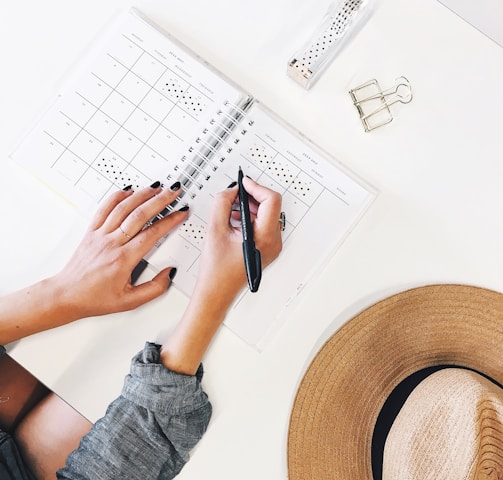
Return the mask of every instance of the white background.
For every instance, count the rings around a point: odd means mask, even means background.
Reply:
[[[288,321],[262,354],[251,349],[224,327],[220,330],[205,359],[205,386],[215,408],[209,429],[179,478],[183,479],[286,479],[286,449],[289,413],[300,377],[321,342],[361,309],[390,294],[411,287],[433,283],[465,283],[503,291],[503,137],[501,133],[503,102],[503,49],[434,0],[383,0],[375,2],[369,22],[310,91],[305,91],[286,76],[286,63],[319,24],[330,2],[290,0],[225,0],[184,2],[145,0],[130,4],[118,0],[77,2],[21,0],[0,5],[0,141],[1,269],[0,292],[10,291],[57,270],[74,248],[85,226],[59,197],[6,159],[25,131],[57,93],[63,79],[92,41],[120,11],[133,4],[381,191],[378,200],[320,274],[305,289]],[[161,299],[132,313],[90,319],[30,338],[10,347],[11,354],[91,420],[96,420],[119,392],[132,355],[142,347],[143,341],[162,337],[180,316],[187,300],[173,290]],[[415,98],[410,104],[393,106],[394,122],[365,134],[347,90],[374,77],[386,88],[401,74],[411,81]],[[320,212],[320,222],[337,222],[328,212]]]
[[[483,33],[503,47],[503,28],[501,28],[503,19],[503,2],[496,0],[441,0],[439,1]]]

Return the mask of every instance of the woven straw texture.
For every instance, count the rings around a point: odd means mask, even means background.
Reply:
[[[343,325],[320,349],[301,380],[293,406],[289,426],[287,455],[289,480],[359,479],[372,479],[371,460],[371,440],[376,419],[386,399],[398,384],[412,374],[424,368],[437,365],[455,365],[477,370],[503,385],[503,294],[477,287],[458,285],[434,285],[412,289],[392,296],[368,308]]]

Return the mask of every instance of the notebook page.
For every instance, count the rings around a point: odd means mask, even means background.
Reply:
[[[112,191],[131,185],[136,189],[146,186],[157,180],[163,181],[175,171],[180,159],[218,111],[225,107],[226,102],[240,103],[243,93],[206,66],[174,40],[153,28],[131,10],[125,14],[114,30],[108,34],[106,43],[93,51],[93,57],[85,67],[81,66],[79,75],[68,89],[62,93],[12,156],[16,160],[27,167],[86,214],[94,212],[98,204]]]
[[[240,128],[240,133],[245,132],[240,142],[233,146],[232,162],[228,162],[222,167],[232,176],[240,164],[245,173],[258,182],[282,194],[282,209],[286,215],[286,228],[283,234],[284,247],[279,259],[264,271],[259,293],[252,293],[246,290],[233,307],[225,324],[246,341],[260,349],[264,347],[271,336],[287,319],[286,310],[308,281],[344,240],[375,198],[375,191],[329,157],[292,129],[256,100]]]

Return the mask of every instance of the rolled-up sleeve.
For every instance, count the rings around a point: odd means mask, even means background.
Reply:
[[[109,406],[104,417],[96,422],[90,432],[82,440],[78,448],[68,457],[66,467],[58,471],[58,479],[115,479],[142,480],[159,478],[165,480],[175,477],[189,459],[189,453],[205,432],[211,416],[211,405],[201,386],[203,371],[201,365],[194,376],[183,375],[170,371],[160,363],[160,346],[152,343],[147,343],[142,351],[133,358],[130,373],[126,378],[121,396]]]

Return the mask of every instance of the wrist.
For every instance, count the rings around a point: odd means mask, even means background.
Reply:
[[[23,289],[12,293],[0,299],[0,344],[6,344],[24,337],[71,322],[79,318],[74,309],[65,302],[64,286],[54,277],[49,277]]]
[[[200,305],[204,305],[206,312],[210,307],[211,311],[226,313],[245,286],[245,283],[236,279],[233,280],[227,279],[214,279],[211,281],[201,281],[197,282],[190,299],[190,304]]]
[[[69,282],[59,273],[42,281],[43,287],[43,291],[46,292],[45,298],[47,302],[44,312],[54,318],[56,322],[62,325],[84,317],[85,315],[82,313],[77,301],[73,298],[74,290]]]
[[[238,285],[222,285],[217,281],[212,282],[198,282],[191,297],[183,317],[161,349],[161,361],[168,369],[182,374],[193,375],[196,371],[209,344],[224,320],[228,310],[242,287]]]

